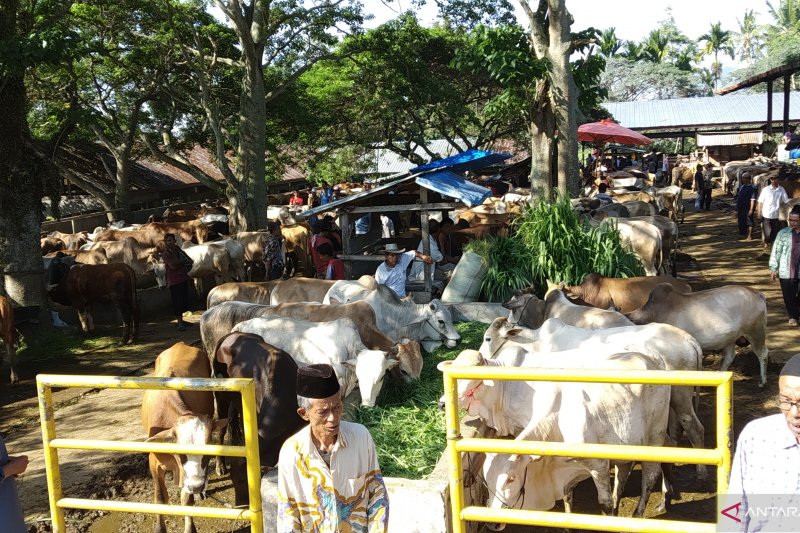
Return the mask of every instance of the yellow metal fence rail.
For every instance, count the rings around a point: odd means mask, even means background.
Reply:
[[[566,528],[655,533],[711,533],[717,530],[715,523],[666,520],[509,509],[494,509],[476,506],[465,507],[461,452],[487,452],[615,459],[713,465],[717,467],[717,494],[723,494],[727,491],[731,462],[731,416],[732,372],[672,371],[636,371],[584,370],[490,367],[463,367],[447,366],[442,368],[444,379],[447,443],[451,471],[449,476],[453,533],[465,533],[465,521],[536,525]],[[475,379],[599,383],[705,386],[716,388],[716,448],[699,450],[687,448],[565,443],[495,439],[461,438],[457,383],[457,379]]]
[[[254,384],[251,379],[129,377],[54,375],[37,375],[37,387],[53,533],[66,533],[64,509],[78,509],[187,516],[251,521],[251,533],[262,533],[263,527],[260,488],[260,469]],[[245,446],[198,445],[180,445],[171,443],[91,440],[56,438],[55,422],[52,395],[52,387],[118,389],[212,391],[219,392],[237,392],[241,393]],[[105,500],[97,500],[63,497],[57,449],[75,449],[132,452],[151,452],[246,457],[249,499],[249,509],[229,509]]]

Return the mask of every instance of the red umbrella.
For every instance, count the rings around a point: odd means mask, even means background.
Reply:
[[[604,119],[598,122],[585,124],[578,127],[578,140],[586,142],[611,143],[634,145],[643,145],[650,144],[654,141],[639,133],[624,127],[616,123],[610,119]]]

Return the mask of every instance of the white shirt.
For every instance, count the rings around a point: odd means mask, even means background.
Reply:
[[[395,230],[394,225],[392,219],[385,215],[381,214],[380,217],[382,225],[382,238],[390,238],[395,236]]]
[[[389,500],[378,463],[373,440],[369,432],[363,425],[341,421],[337,440],[330,453],[330,467],[324,460],[311,439],[309,425],[284,442],[279,456],[277,532],[282,533],[309,532],[318,533],[356,532],[385,533],[388,529]]]
[[[785,190],[781,185],[775,188],[770,184],[762,189],[758,199],[758,203],[761,204],[761,217],[769,219],[775,219],[779,218],[779,211],[781,206],[789,201],[788,196]]]
[[[723,503],[724,514],[720,518],[718,531],[798,531],[798,517],[790,514],[792,508],[800,508],[800,446],[788,428],[784,414],[777,414],[754,420],[746,425],[739,436],[732,466],[728,493]]]
[[[375,279],[376,283],[385,285],[394,291],[400,299],[406,297],[406,270],[408,266],[415,258],[415,251],[411,250],[399,255],[397,266],[390,268],[385,261],[380,264],[375,273]]]
[[[435,269],[435,263],[443,260],[443,256],[433,236],[429,235],[430,251],[430,255],[434,262],[428,266],[432,280]],[[419,260],[415,260],[412,266],[408,279],[412,281],[417,281],[424,280],[424,269],[423,271],[424,262]],[[423,254],[423,241],[421,240],[416,250]]]

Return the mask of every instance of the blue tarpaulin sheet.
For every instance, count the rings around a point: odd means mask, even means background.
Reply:
[[[428,189],[433,190],[443,195],[458,199],[470,207],[482,204],[484,200],[492,195],[490,190],[468,181],[456,174],[448,170],[432,172],[419,176],[415,179],[416,183]]]
[[[511,157],[513,155],[490,152],[475,149],[471,149],[453,156],[435,161],[410,169],[409,172],[413,174],[430,170],[446,168],[453,172],[463,172],[476,170],[502,162]]]

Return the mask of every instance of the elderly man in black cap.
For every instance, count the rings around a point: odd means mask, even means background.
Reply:
[[[793,508],[797,514],[800,507],[800,353],[794,355],[784,366],[780,375],[777,402],[781,413],[757,419],[747,424],[743,429],[739,437],[733,462],[726,506],[722,514],[737,523],[735,531],[798,531],[800,516],[786,513]]]
[[[315,364],[299,369],[297,378],[298,414],[310,424],[287,440],[281,448],[278,466],[278,533],[301,532],[332,533],[344,531],[379,533],[388,531],[388,496],[378,464],[374,443],[368,430],[362,425],[341,420],[343,406],[339,383],[332,366],[327,364]]]

